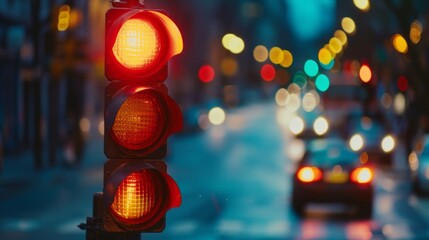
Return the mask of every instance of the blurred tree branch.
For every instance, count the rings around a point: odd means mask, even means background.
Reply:
[[[406,56],[406,64],[408,64],[408,69],[414,69],[416,76],[415,78],[410,78],[410,83],[416,95],[417,106],[419,107],[421,113],[426,116],[429,116],[429,74],[427,65],[428,59],[427,58],[428,40],[422,38],[418,44],[409,44],[409,49]],[[400,0],[383,0],[384,4],[388,7],[395,17],[402,33],[407,42],[411,43],[410,37],[409,35],[412,22],[419,19],[419,17],[427,17],[428,15],[424,6],[425,5],[424,1]]]

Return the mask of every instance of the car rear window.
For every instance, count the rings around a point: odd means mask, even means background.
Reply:
[[[335,147],[329,147],[325,149],[320,149],[316,151],[310,152],[308,162],[312,165],[323,167],[331,167],[336,165],[347,166],[356,165],[359,160],[359,156],[355,153],[346,149]]]

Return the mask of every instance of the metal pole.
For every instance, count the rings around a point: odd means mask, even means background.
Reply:
[[[110,232],[106,232],[103,227],[103,193],[98,192],[93,195],[93,217],[87,217],[86,223],[82,223],[77,226],[81,229],[86,231],[86,240],[140,240],[141,238],[140,233],[128,232],[120,232],[114,233]]]

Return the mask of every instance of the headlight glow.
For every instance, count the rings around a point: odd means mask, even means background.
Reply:
[[[361,134],[355,134],[350,138],[349,143],[350,148],[354,151],[358,151],[362,149],[364,145],[364,140]]]
[[[391,135],[387,135],[382,139],[381,146],[383,151],[387,153],[391,152],[395,147],[395,140]]]
[[[297,135],[301,133],[304,129],[304,122],[302,118],[297,116],[293,117],[289,123],[289,130],[295,135]]]
[[[322,117],[318,117],[315,121],[313,125],[313,128],[316,134],[320,136],[326,134],[328,132],[329,128],[329,124],[326,118]]]

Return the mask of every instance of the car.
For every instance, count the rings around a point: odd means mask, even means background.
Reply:
[[[416,146],[410,154],[408,158],[409,164],[411,171],[411,175],[412,179],[413,189],[417,194],[422,195],[429,195],[429,134],[425,134],[417,141]]]
[[[375,164],[385,166],[391,166],[393,162],[393,156],[396,146],[396,137],[388,123],[381,114],[371,113],[365,113],[358,111],[356,111],[349,114],[345,121],[345,132],[344,136],[353,151],[360,153],[366,153],[369,161]]]
[[[291,204],[293,210],[299,216],[304,214],[308,203],[341,203],[355,206],[357,209],[356,213],[362,217],[370,217],[372,213],[374,192],[373,187],[374,172],[372,167],[368,164],[361,163],[359,155],[355,152],[351,151],[343,140],[339,138],[327,138],[325,139],[316,139],[309,142],[305,154],[299,163],[293,177]]]
[[[329,121],[323,114],[321,110],[316,108],[312,111],[308,112],[302,109],[296,112],[296,114],[289,122],[289,130],[296,138],[303,139],[308,139],[321,138],[326,136],[329,132]]]

